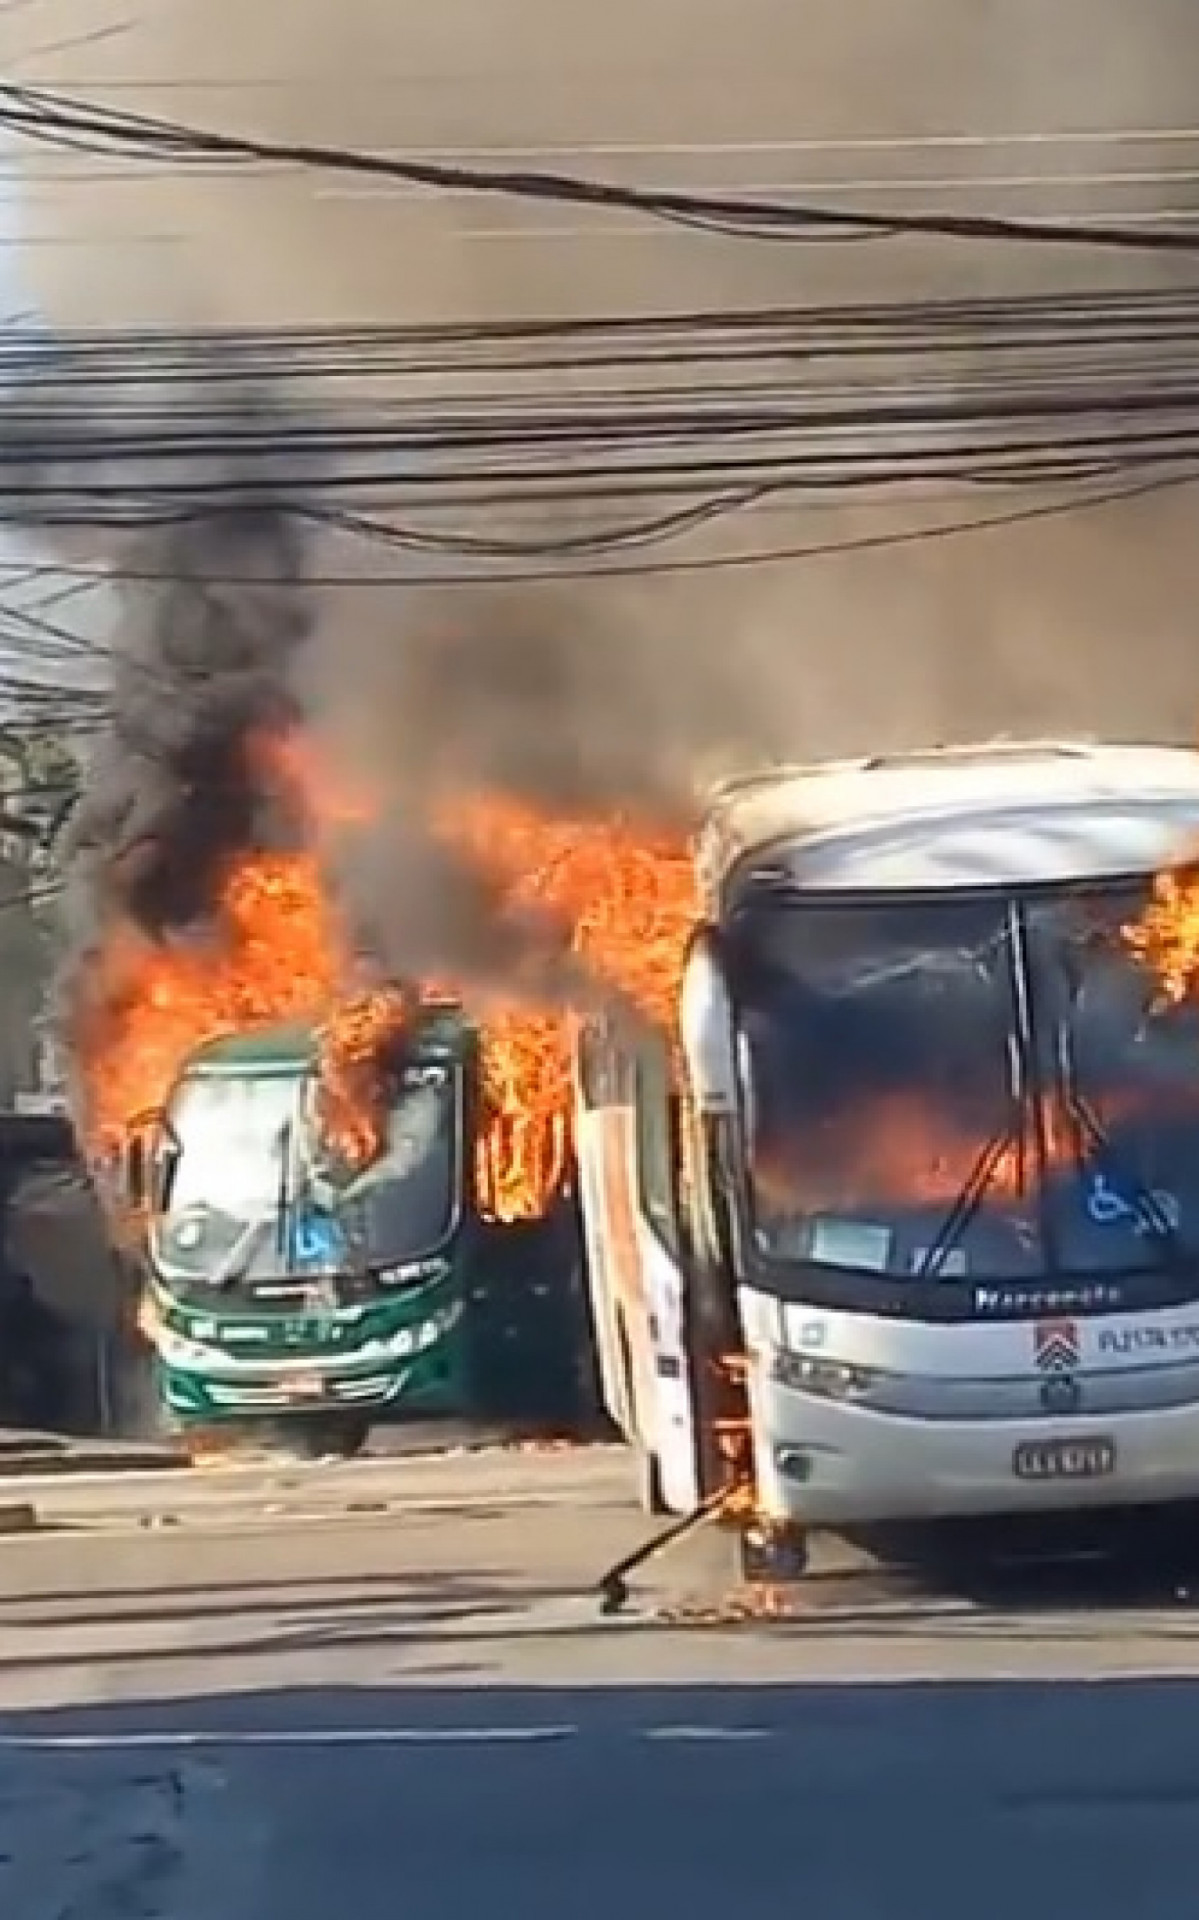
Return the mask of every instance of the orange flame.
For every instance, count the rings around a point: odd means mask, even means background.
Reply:
[[[413,1010],[395,988],[364,992],[347,934],[324,884],[315,846],[330,832],[351,834],[374,817],[374,797],[331,775],[311,742],[296,735],[260,736],[246,744],[263,783],[286,801],[309,847],[301,854],[245,856],[231,868],[205,938],[156,947],[124,928],[103,953],[89,1003],[100,1015],[78,1023],[77,1040],[87,1095],[90,1144],[99,1152],[140,1114],[161,1105],[187,1055],[218,1038],[292,1021],[318,1031],[321,1117],[331,1142],[352,1162],[370,1156],[380,1138],[381,1055],[390,1052]],[[524,805],[475,797],[445,809],[436,830],[491,880],[503,914],[540,916],[560,949],[580,962],[594,988],[617,992],[647,1018],[669,1029],[695,901],[690,863],[682,840],[640,832],[627,821],[551,819]],[[500,1000],[485,1007],[481,1066],[482,1119],[475,1168],[480,1208],[501,1221],[537,1217],[558,1190],[571,1153],[571,1017],[565,987],[557,999],[530,984],[527,1001]],[[451,987],[421,986],[418,1002],[460,1000]]]
[[[88,1130],[98,1143],[123,1130],[140,1114],[161,1104],[185,1055],[216,1038],[281,1022],[316,1022],[335,1005],[343,961],[338,935],[313,862],[303,855],[261,855],[239,860],[227,876],[210,933],[193,943],[154,946],[124,928],[99,959],[99,977],[90,984],[89,1003],[103,1010],[95,1022],[84,1016],[79,1041],[88,1101]]]
[[[754,1161],[755,1182],[760,1202],[816,1212],[848,1212],[861,1205],[933,1205],[950,1203],[966,1179],[984,1141],[995,1132],[1001,1116],[992,1108],[970,1120],[965,1114],[922,1094],[880,1095],[805,1127],[797,1124],[791,1137],[778,1135],[760,1144]],[[1062,1103],[1051,1096],[1042,1103],[1040,1129],[1047,1164],[1064,1168],[1076,1163],[1079,1131]],[[1037,1158],[1029,1138],[1026,1153],[1013,1142],[999,1152],[988,1186],[989,1194],[1019,1199],[1026,1191]]]
[[[1136,960],[1156,978],[1162,1002],[1171,1006],[1194,994],[1199,980],[1199,868],[1187,867],[1161,873],[1155,878],[1150,900],[1137,921],[1122,929],[1123,943]]]
[[[154,947],[126,932],[102,956],[95,1003],[105,1010],[97,1031],[89,1035],[85,1019],[80,1049],[87,1096],[87,1132],[94,1151],[101,1153],[142,1114],[161,1106],[182,1063],[192,1052],[217,1039],[289,1022],[317,1029],[320,1041],[321,1087],[320,1113],[330,1141],[349,1161],[369,1157],[381,1135],[382,1058],[394,1047],[409,1012],[401,996],[390,990],[353,993],[354,966],[313,860],[305,855],[249,855],[231,868],[208,933],[194,943]]]
[[[317,1109],[324,1138],[349,1165],[358,1166],[370,1161],[382,1142],[385,1119],[380,1109],[383,1078],[381,1067],[410,1021],[412,1011],[402,994],[393,989],[383,989],[338,1003],[329,1014],[319,1036],[319,1093]]]
[[[672,1033],[686,945],[698,908],[689,850],[683,838],[638,828],[632,821],[549,817],[525,803],[472,796],[444,805],[438,819],[439,832],[483,872],[499,892],[502,912],[536,917],[556,934],[596,988],[609,990],[666,1033]],[[488,1013],[483,1032],[483,1093],[487,1120],[478,1155],[478,1179],[486,1210],[503,1221],[535,1216],[543,1210],[570,1157],[572,1015],[563,983],[561,1004],[495,1005]]]
[[[443,835],[461,848],[500,889],[506,909],[541,916],[568,932],[570,948],[597,981],[621,993],[643,1016],[665,1031],[672,1032],[686,943],[699,911],[694,874],[687,840],[618,815],[605,819],[548,816],[524,802],[471,796],[442,807],[437,825]]]

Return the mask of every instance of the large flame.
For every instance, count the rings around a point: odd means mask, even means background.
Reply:
[[[370,1156],[380,1132],[378,1063],[399,1036],[411,1010],[395,990],[355,990],[353,960],[311,855],[247,855],[231,867],[206,934],[193,941],[154,945],[123,929],[102,954],[90,989],[101,1018],[85,1023],[79,1035],[89,1144],[100,1153],[143,1115],[161,1107],[183,1062],[193,1051],[217,1039],[293,1022],[315,1030],[321,1067],[321,1119],[329,1141],[350,1161]]]
[[[536,915],[555,931],[596,990],[607,990],[666,1033],[672,1034],[686,944],[697,910],[693,871],[685,840],[617,819],[552,818],[520,802],[472,797],[441,809],[438,829],[472,859],[498,890],[504,911]],[[540,1211],[561,1175],[570,1151],[572,1013],[564,990],[560,1005],[498,1004],[490,1007],[483,1030],[483,1087],[487,1122],[480,1145],[478,1176],[486,1210],[501,1220],[533,1216]]]
[[[329,778],[307,741],[291,737],[253,740],[250,750],[267,783],[286,788],[312,847],[298,854],[247,855],[231,866],[204,938],[155,946],[124,928],[101,956],[90,1002],[101,1014],[77,1030],[91,1145],[99,1149],[165,1100],[186,1057],[211,1040],[291,1021],[315,1029],[319,1039],[322,1122],[335,1145],[350,1160],[368,1158],[378,1143],[382,1121],[380,1065],[417,1008],[398,988],[364,988],[345,925],[325,884],[317,849],[328,834],[349,835],[372,818],[371,798]],[[621,998],[649,1020],[669,1028],[694,904],[690,862],[683,841],[637,831],[629,822],[555,819],[506,800],[475,797],[444,810],[434,829],[489,879],[503,913],[541,915],[552,944],[580,962],[578,977]],[[477,1197],[484,1212],[501,1220],[537,1217],[552,1199],[570,1158],[572,996],[530,981],[521,1000],[493,995],[482,1007],[482,1123],[476,1158]],[[416,989],[415,1003],[465,998],[446,981]]]
[[[102,1141],[161,1104],[185,1055],[213,1039],[281,1022],[318,1022],[336,1006],[343,957],[314,861],[303,855],[255,855],[237,861],[228,874],[209,930],[193,942],[155,945],[124,927],[110,940],[89,983],[89,1003],[100,1011],[78,1034],[90,1136]]]
[[[877,1094],[831,1116],[806,1122],[799,1116],[789,1130],[779,1129],[759,1140],[754,1157],[754,1182],[759,1206],[784,1213],[852,1213],[865,1208],[951,1205],[969,1177],[985,1144],[997,1132],[1003,1116],[991,1106],[971,1116],[926,1092]],[[1023,1140],[1014,1139],[998,1148],[990,1165],[987,1194],[1007,1201],[1028,1195],[1042,1154],[1049,1168],[1073,1168],[1087,1145],[1079,1123],[1061,1100],[1051,1094],[1040,1102],[1037,1117],[1026,1113]],[[1118,1102],[1102,1101],[1105,1124],[1111,1124]]]
[[[1160,999],[1169,1006],[1195,995],[1199,980],[1199,866],[1190,865],[1166,871],[1155,877],[1150,899],[1137,921],[1123,928],[1123,938],[1128,949],[1157,981]]]

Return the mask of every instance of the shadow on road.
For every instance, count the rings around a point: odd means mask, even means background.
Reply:
[[[744,1632],[814,1646],[837,1642],[880,1648],[976,1641],[1014,1650],[1073,1644],[1099,1650],[1116,1665],[1133,1631],[1139,1644],[1180,1661],[1199,1639],[1199,1539],[1175,1522],[1170,1528],[1105,1535],[1103,1555],[1082,1535],[1057,1538],[1058,1559],[1021,1559],[1030,1543],[992,1530],[974,1539],[959,1534],[912,1554],[913,1540],[886,1565],[864,1559],[825,1566],[786,1594],[774,1614],[738,1614],[729,1563],[696,1597],[692,1570],[666,1563],[632,1593],[629,1614],[617,1624],[601,1617],[595,1588],[519,1566],[397,1566],[396,1571],[240,1577],[145,1589],[35,1586],[0,1597],[0,1677],[34,1674],[69,1663],[118,1667],[130,1673],[173,1666],[191,1650],[208,1658],[369,1654],[375,1671],[398,1678],[418,1667],[458,1679],[483,1670],[505,1644],[601,1645],[617,1634],[645,1636],[691,1629],[721,1631],[731,1648]]]
[[[1199,1508],[1174,1506],[1109,1514],[1079,1514],[1040,1519],[1026,1517],[957,1524],[947,1528],[875,1527],[852,1536],[879,1588],[917,1600],[938,1595],[970,1603],[989,1613],[1058,1610],[1154,1609],[1199,1598]]]

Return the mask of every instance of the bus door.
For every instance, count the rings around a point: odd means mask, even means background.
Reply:
[[[629,1133],[633,1104],[633,1073],[627,1054],[617,1047],[604,1027],[595,1023],[581,1031],[576,1051],[576,1158],[590,1300],[606,1409],[627,1440],[640,1440],[633,1388],[633,1357],[642,1310],[640,1273],[627,1179]]]
[[[677,1120],[666,1044],[656,1035],[641,1041],[635,1063],[635,1109],[625,1143],[625,1187],[632,1216],[641,1291],[644,1347],[642,1433],[656,1456],[665,1505],[683,1515],[698,1508],[706,1488],[700,1428],[701,1397],[695,1372],[696,1354],[689,1330],[688,1271],[680,1202],[680,1158]]]
[[[685,1303],[666,1054],[649,1044],[641,1055],[595,1024],[581,1038],[577,1058],[577,1152],[592,1304],[607,1408],[628,1439],[655,1455],[663,1499],[672,1512],[689,1513],[700,1501],[692,1385],[685,1335]]]

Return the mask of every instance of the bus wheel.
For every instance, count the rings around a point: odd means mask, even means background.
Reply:
[[[636,1456],[639,1502],[642,1509],[646,1514],[656,1517],[665,1516],[671,1511],[666,1502],[663,1489],[660,1462],[656,1452],[639,1442],[636,1447]]]
[[[739,1531],[739,1554],[741,1579],[749,1585],[781,1585],[801,1581],[809,1568],[809,1551],[807,1529],[795,1523],[755,1520],[746,1523]]]

